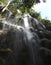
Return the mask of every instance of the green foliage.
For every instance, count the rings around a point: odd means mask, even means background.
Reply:
[[[41,22],[45,25],[49,25],[50,23],[50,21],[46,19],[42,19]]]
[[[13,13],[13,18],[16,14],[18,14],[17,9],[19,9],[22,12],[23,15],[24,13],[29,12],[29,13],[33,14],[34,11],[33,10],[30,11],[31,8],[34,5],[34,3],[38,3],[38,2],[41,2],[39,0],[12,0],[12,1],[6,9],[5,11],[7,10],[7,11],[11,11]],[[8,3],[8,0],[1,0],[1,1],[4,4],[5,3],[5,6],[7,6]],[[2,15],[4,14],[5,15],[5,12]],[[7,13],[7,12],[6,13]]]
[[[31,7],[31,9],[29,9],[29,12],[32,17],[35,12],[35,9],[34,11]]]
[[[5,4],[5,6],[8,2],[8,0],[0,0],[0,4]]]
[[[19,17],[17,9],[19,9],[20,10],[22,14],[20,14],[21,16],[25,13],[27,12],[31,14],[29,15],[31,15],[37,19],[39,20],[37,21],[41,21],[41,17],[40,13],[35,12],[33,9],[30,8],[35,4],[40,2],[40,0],[13,0],[9,5],[6,10],[2,13],[2,17],[6,17],[7,14],[9,14],[9,12],[12,12],[12,17],[15,17],[17,14]],[[4,5],[5,3],[5,7],[8,3],[8,0],[0,0],[0,3],[1,1]]]
[[[40,3],[40,0],[35,0],[35,3]]]
[[[37,4],[35,3],[40,3],[40,0],[23,0],[23,3],[25,7],[30,8],[35,4],[33,3]]]
[[[44,19],[42,19],[41,22],[46,26],[47,30],[51,30],[51,24],[50,20]]]
[[[31,16],[35,18],[40,22],[42,18],[40,14],[41,13],[38,13],[34,11],[35,12],[30,13]],[[32,11],[33,11],[33,10],[32,9]]]
[[[42,18],[40,14],[38,17],[38,21],[41,22]]]
[[[34,0],[23,0],[23,3],[25,7],[30,8],[33,6],[34,2]]]

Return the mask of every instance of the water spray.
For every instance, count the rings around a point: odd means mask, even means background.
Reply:
[[[30,30],[30,26],[29,22],[31,17],[28,13],[23,16],[24,25],[25,29],[24,30],[27,36],[28,40],[31,40],[33,36]]]

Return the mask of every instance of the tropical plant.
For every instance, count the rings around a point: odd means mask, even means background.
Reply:
[[[10,11],[15,15],[19,12],[17,10],[19,9],[22,13],[23,14],[26,12],[30,12],[31,7],[35,4],[40,2],[40,0],[0,0],[0,1],[2,4],[4,8],[3,8],[2,12],[9,11]],[[4,14],[5,14],[5,13],[4,12]]]

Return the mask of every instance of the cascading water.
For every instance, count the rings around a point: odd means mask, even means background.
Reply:
[[[3,21],[4,24],[3,24],[3,28],[5,28],[5,26],[6,26],[7,29],[7,26],[6,25],[8,25],[9,27],[8,27],[8,32],[6,37],[6,40],[4,41],[4,43],[7,43],[7,46],[12,49],[12,52],[8,55],[9,57],[6,58],[8,63],[8,65],[38,65],[39,64],[39,65],[43,65],[42,61],[42,62],[38,52],[39,52],[39,38],[38,38],[38,35],[34,31],[33,33],[31,32],[30,27],[32,27],[32,25],[30,23],[32,23],[31,20],[32,17],[27,13],[22,16],[22,20],[24,20],[20,23],[23,24],[22,26],[14,23],[17,23],[19,17],[16,16],[14,19],[10,20],[11,19],[12,12],[10,10],[7,17],[7,20],[5,22]],[[5,10],[8,6],[10,4],[11,1],[8,2],[7,6],[1,11],[4,12]],[[35,20],[37,25],[38,25],[38,21]],[[13,28],[16,28],[16,31],[15,32]],[[21,31],[20,29],[22,29]],[[5,24],[7,24],[5,25]],[[34,22],[34,21],[33,21]],[[23,22],[23,23],[22,23]],[[35,25],[35,24],[34,24]],[[6,64],[7,65],[7,64]]]
[[[25,29],[29,29],[30,25],[29,27],[28,17],[29,18],[28,14],[25,14],[23,17]]]
[[[23,18],[25,30],[24,30],[26,33],[28,40],[32,40],[31,39],[33,36],[31,32],[30,31],[30,27],[29,22],[31,17],[28,13],[24,15]]]
[[[23,15],[22,19],[23,19],[23,24],[24,24],[24,26],[21,26],[17,24],[16,26],[15,24],[5,21],[4,24],[6,24],[10,26],[10,29],[8,30],[8,32],[4,41],[4,43],[6,43],[8,48],[8,47],[13,50],[11,52],[9,52],[8,57],[6,57],[6,60],[8,63],[6,65],[38,65],[39,64],[39,65],[43,65],[41,64],[41,59],[38,52],[39,52],[39,39],[36,33],[34,32],[34,36],[33,33],[30,31],[30,26],[32,26],[28,23],[31,22],[30,18],[32,17],[28,13],[24,15]],[[15,32],[14,29],[11,29],[11,26],[13,26],[13,28],[15,28],[16,27],[17,28]],[[20,27],[22,30],[20,30]],[[23,30],[23,31],[22,31]]]
[[[2,58],[6,61],[2,61],[0,57],[0,59],[3,63],[3,65],[44,65],[44,63],[43,63],[39,53],[40,46],[39,45],[39,40],[40,40],[38,36],[34,30],[33,34],[30,29],[31,26],[33,26],[29,23],[32,23],[31,18],[32,18],[28,13],[24,14],[22,18],[23,20],[23,25],[22,26],[17,24],[16,24],[18,19],[19,18],[15,17],[16,18],[11,20],[13,21],[9,20],[11,17],[12,13],[10,10],[7,17],[8,18],[8,21],[5,21],[4,19],[3,24],[3,29],[6,29],[7,27],[8,31],[5,35],[5,37],[1,35],[0,39],[1,41],[0,42],[1,46],[0,49],[1,47],[5,49],[6,48],[10,48],[11,50],[11,52],[8,52],[8,55],[6,51],[6,54],[4,51],[4,55],[2,52],[0,56],[4,56]],[[35,28],[43,30],[41,29],[45,28],[43,25],[39,24],[37,20],[34,18],[34,20],[33,20]],[[8,5],[7,3],[6,7],[1,11],[4,12],[12,1],[13,0],[8,0]],[[16,28],[16,32],[14,29],[12,28]],[[19,13],[21,13],[20,11]],[[2,45],[3,43],[4,45]],[[5,45],[5,47],[3,46]],[[23,30],[20,30],[21,29]],[[2,38],[4,39],[1,39]]]

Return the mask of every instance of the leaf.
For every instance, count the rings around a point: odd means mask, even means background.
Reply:
[[[0,3],[2,3],[6,5],[8,2],[8,0],[0,0]]]

